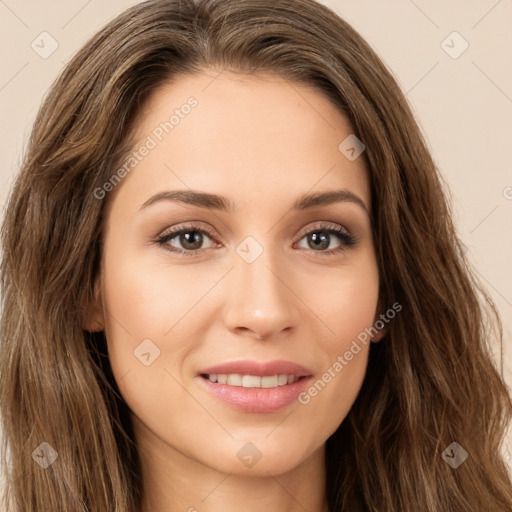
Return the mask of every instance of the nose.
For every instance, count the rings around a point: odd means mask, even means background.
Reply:
[[[300,317],[300,301],[293,291],[291,272],[283,270],[283,266],[278,266],[274,260],[272,265],[264,253],[255,261],[249,264],[241,259],[235,262],[235,267],[230,274],[230,281],[228,285],[228,296],[223,313],[225,327],[235,334],[249,336],[259,340],[276,339],[287,336],[296,330]]]

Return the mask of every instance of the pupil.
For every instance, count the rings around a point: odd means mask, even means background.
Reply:
[[[311,233],[310,237],[310,241],[312,241],[316,244],[317,242],[321,242],[317,245],[313,246],[310,247],[315,248],[320,248],[324,249],[328,248],[329,244],[329,239],[328,235],[324,232],[314,232],[316,233]]]
[[[202,239],[202,234],[197,231],[189,231],[191,232],[182,233],[180,238],[180,242],[184,248],[189,249],[199,249],[201,245]],[[192,234],[192,236],[189,235]]]

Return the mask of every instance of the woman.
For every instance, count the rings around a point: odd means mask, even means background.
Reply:
[[[0,402],[4,435],[5,508],[10,511],[262,510],[361,511],[512,511],[512,485],[499,449],[512,415],[511,399],[488,351],[488,338],[502,333],[495,308],[472,274],[455,233],[440,178],[401,90],[375,53],[347,23],[313,0],[150,1],[131,7],[94,36],[70,62],[49,93],[36,120],[25,159],[10,198],[3,224],[1,386]]]

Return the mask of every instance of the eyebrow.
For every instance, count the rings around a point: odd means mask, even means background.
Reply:
[[[219,211],[230,212],[236,210],[236,205],[232,201],[225,197],[219,195],[192,190],[173,190],[171,191],[163,191],[154,195],[142,204],[140,210],[144,209],[156,203],[163,201],[177,202]],[[299,211],[340,202],[350,202],[358,205],[369,215],[369,209],[361,198],[347,189],[337,190],[303,195],[293,203],[292,208]]]

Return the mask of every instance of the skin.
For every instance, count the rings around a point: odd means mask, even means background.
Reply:
[[[134,430],[141,456],[145,494],[143,511],[304,511],[326,512],[324,443],[346,417],[363,383],[370,344],[366,345],[306,406],[297,402],[274,413],[248,413],[233,408],[213,396],[198,383],[197,371],[212,365],[239,359],[267,360],[284,359],[309,367],[316,381],[350,346],[353,340],[379,318],[378,273],[369,215],[361,205],[346,201],[293,212],[292,203],[303,194],[348,188],[371,210],[368,174],[362,157],[350,162],[337,147],[352,131],[346,119],[325,97],[305,86],[270,75],[249,76],[208,72],[180,77],[156,92],[138,120],[136,149],[171,112],[193,95],[199,103],[107,196],[106,224],[97,302],[91,307],[86,329],[105,330],[113,372],[122,395],[131,409]],[[177,202],[161,201],[140,210],[141,205],[159,191],[189,189],[223,195],[237,204],[234,212],[223,212]],[[153,240],[169,228],[192,221],[212,230],[214,238],[206,234],[191,257],[170,252]],[[356,246],[348,247],[332,233],[327,235],[328,248],[317,248],[307,235],[323,221],[346,228],[357,240]],[[247,236],[252,236],[264,250],[253,263],[248,263],[235,250]],[[143,339],[151,339],[161,353],[148,367],[133,355]],[[262,455],[256,464],[247,468],[236,455],[250,441]],[[166,244],[181,249],[191,247],[178,236]],[[329,255],[324,252],[341,246],[344,250]],[[384,329],[371,340],[376,343],[385,334]]]

